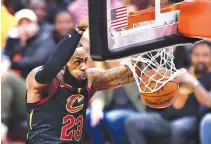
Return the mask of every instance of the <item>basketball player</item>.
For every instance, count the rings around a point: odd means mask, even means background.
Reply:
[[[71,144],[75,144],[80,143],[84,135],[84,124],[89,98],[97,91],[99,91],[114,88],[134,81],[133,74],[127,66],[118,67],[107,70],[87,69],[86,65],[88,54],[82,47],[77,47],[80,39],[83,33],[88,26],[88,20],[84,18],[74,30],[70,33],[58,44],[56,52],[50,57],[46,64],[31,71],[26,80],[27,86],[27,115],[29,130],[27,141],[27,143],[40,144],[62,144],[66,143]]]

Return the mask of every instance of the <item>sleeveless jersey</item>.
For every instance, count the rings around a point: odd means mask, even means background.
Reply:
[[[59,80],[55,80],[48,89],[47,96],[36,103],[26,103],[27,111],[27,118],[29,130],[26,142],[29,144],[76,144],[80,143],[81,139],[83,139],[84,133],[84,124],[86,116],[86,110],[88,106],[89,96],[89,87],[83,89],[81,88],[75,89],[68,85],[60,83]],[[45,95],[45,93],[43,90],[42,94]]]

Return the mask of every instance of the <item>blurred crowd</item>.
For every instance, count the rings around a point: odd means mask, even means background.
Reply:
[[[134,83],[111,90],[99,92],[95,94],[90,103],[90,107],[87,111],[87,119],[85,124],[86,130],[86,136],[83,143],[104,144],[104,143],[125,144],[197,144],[206,144],[211,143],[211,42],[207,41],[202,41],[194,45],[188,46],[180,46],[174,50],[175,57],[174,61],[177,68],[186,68],[187,72],[179,78],[180,89],[180,93],[174,104],[167,108],[161,109],[153,109],[145,105],[141,100],[136,82]],[[27,126],[25,112],[25,101],[26,91],[25,78],[33,68],[44,64],[52,53],[56,50],[56,46],[62,38],[68,34],[73,29],[80,19],[88,15],[88,0],[1,0],[1,7],[1,72],[1,138],[4,143],[24,142],[27,132]],[[111,0],[112,7],[118,7],[127,4],[130,11],[135,11],[153,7],[155,4],[155,0]],[[121,65],[119,61],[111,62],[93,62],[89,57],[88,67],[95,67],[107,69]],[[85,33],[81,40],[84,47],[89,51],[89,38],[88,33]],[[161,4],[164,5],[180,2],[179,0],[161,0]]]

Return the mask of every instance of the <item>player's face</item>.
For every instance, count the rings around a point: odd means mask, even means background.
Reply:
[[[71,15],[67,12],[61,12],[58,14],[57,15],[55,19],[55,29],[58,34],[63,37],[67,35],[71,30],[72,28],[73,30],[74,25]]]
[[[69,61],[67,65],[69,70],[74,77],[79,80],[85,80],[87,77],[87,72],[86,74],[87,67],[87,63],[88,55],[85,49],[81,47],[76,49],[74,54]]]
[[[200,44],[202,45],[198,45],[194,48],[193,49],[191,58],[192,64],[192,65],[195,69],[197,71],[200,73],[200,72],[202,73],[207,72],[207,69],[208,71],[211,67],[211,48],[210,48],[206,45],[204,44]]]

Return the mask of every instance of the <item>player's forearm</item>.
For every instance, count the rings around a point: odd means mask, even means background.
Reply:
[[[72,55],[73,55],[76,48],[79,42],[82,35],[80,34],[74,29],[71,33],[66,36],[57,46],[56,51],[49,59],[43,67],[37,72],[35,76],[35,80],[40,83],[46,84],[51,82],[56,76],[59,72],[66,64]]]
[[[125,66],[120,66],[122,67],[116,67],[108,70],[100,74],[100,76],[95,80],[93,84],[96,89],[96,91],[104,90],[113,88],[124,85],[130,83],[134,81],[133,74],[129,67]]]

